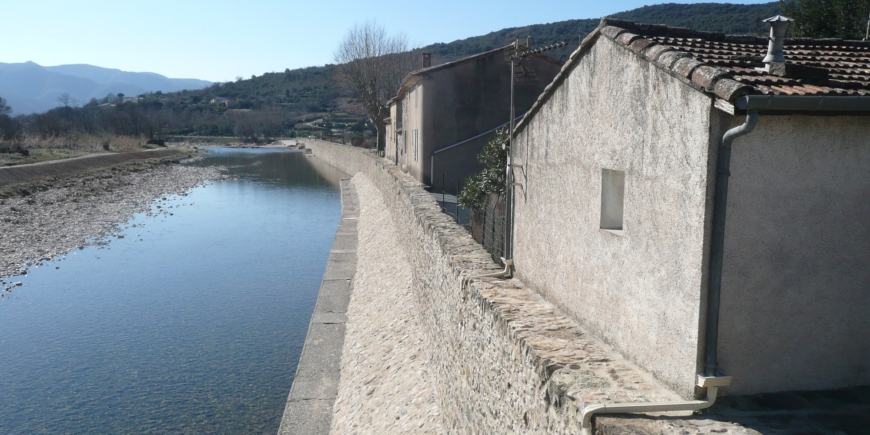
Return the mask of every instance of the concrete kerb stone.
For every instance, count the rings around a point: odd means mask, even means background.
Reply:
[[[337,395],[340,376],[340,364],[345,332],[346,314],[356,267],[356,249],[357,237],[355,219],[353,225],[343,223],[358,217],[358,203],[355,190],[346,178],[340,182],[342,203],[342,223],[335,237],[311,320],[303,349],[279,428],[279,435],[322,435],[329,434],[332,422],[333,406]]]

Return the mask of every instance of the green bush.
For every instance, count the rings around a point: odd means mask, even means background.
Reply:
[[[487,143],[477,158],[486,167],[479,173],[466,178],[465,186],[458,199],[461,205],[472,210],[472,213],[480,213],[483,209],[487,196],[492,193],[504,195],[505,191],[506,177],[505,173],[507,154],[504,145],[508,142],[509,136],[507,128],[497,131],[495,138]]]

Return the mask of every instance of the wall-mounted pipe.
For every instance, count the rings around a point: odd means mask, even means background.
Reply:
[[[710,250],[710,263],[708,279],[707,313],[705,337],[705,376],[711,377],[716,376],[718,349],[718,335],[721,287],[728,188],[732,143],[736,138],[750,133],[756,127],[759,117],[757,108],[747,111],[746,120],[743,124],[727,131],[724,135],[718,152],[717,168],[713,215],[713,226]]]
[[[649,403],[617,403],[588,405],[581,411],[581,429],[584,435],[592,435],[592,419],[595,414],[603,414],[639,413],[656,412],[687,411],[703,410],[712,406],[716,400],[719,387],[730,385],[731,377],[710,378],[699,375],[697,385],[707,389],[706,399],[702,400]]]
[[[502,257],[501,259],[503,263],[505,268],[503,271],[486,274],[477,275],[469,276],[465,277],[460,274],[459,281],[460,289],[459,287],[460,293],[467,284],[471,282],[472,279],[484,278],[488,277],[503,278],[507,277],[510,275],[513,263],[511,259],[506,259]]]

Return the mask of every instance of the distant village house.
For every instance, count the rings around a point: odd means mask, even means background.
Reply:
[[[402,82],[396,97],[389,102],[390,116],[387,127],[386,158],[399,166],[419,181],[438,193],[444,190],[455,193],[457,184],[463,182],[466,177],[483,169],[476,158],[485,143],[494,137],[496,129],[505,126],[510,120],[510,95],[511,75],[510,62],[505,59],[506,51],[514,48],[511,45],[432,67],[429,53],[422,55],[422,69],[410,73]],[[526,111],[559,71],[563,63],[540,54],[534,54],[525,58],[522,69],[518,69],[518,78],[515,85],[515,107],[518,115]]]

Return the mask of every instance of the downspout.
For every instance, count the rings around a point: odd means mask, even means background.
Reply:
[[[513,260],[501,258],[505,268],[503,271],[485,274],[464,277],[460,271],[460,278],[459,276],[460,294],[464,287],[474,279],[491,277],[498,278],[505,278],[509,277],[513,264]]]
[[[718,155],[713,217],[713,231],[710,250],[710,262],[705,344],[705,369],[703,375],[698,374],[696,386],[707,389],[706,400],[682,401],[659,403],[630,403],[594,404],[584,407],[581,413],[581,427],[584,434],[591,434],[593,416],[597,414],[636,413],[676,411],[694,411],[708,408],[715,403],[719,387],[730,385],[731,376],[716,376],[718,345],[719,308],[724,245],[724,237],[728,187],[728,181],[730,174],[731,144],[736,138],[750,133],[757,125],[759,114],[757,109],[747,110],[746,120],[743,124],[727,131],[723,136]]]
[[[729,130],[724,134],[719,151],[717,163],[717,172],[713,214],[713,226],[710,251],[710,263],[708,279],[707,311],[705,341],[705,377],[716,377],[718,349],[718,337],[721,283],[723,263],[725,228],[728,187],[730,172],[731,146],[734,139],[749,133],[756,127],[759,117],[758,109],[747,110],[745,123]]]

